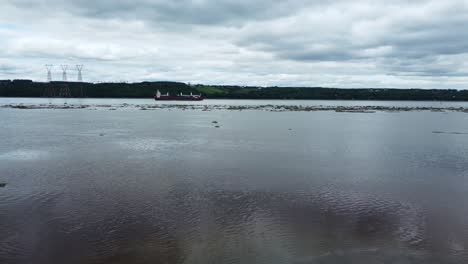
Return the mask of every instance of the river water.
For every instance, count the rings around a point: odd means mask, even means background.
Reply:
[[[103,107],[93,111],[86,109],[22,109],[0,108],[0,183],[7,183],[0,190],[0,263],[468,263],[468,113],[411,111],[405,112],[345,113],[331,111],[291,112],[165,109],[142,111],[129,107],[122,107],[112,111]],[[0,98],[0,104],[72,104],[121,105],[156,104],[152,100],[72,99],[22,99]],[[287,101],[280,101],[281,105],[287,104],[346,105],[350,104],[412,106],[455,105],[465,107],[467,103],[425,102]],[[204,100],[203,104],[272,104],[276,101]]]
[[[205,105],[209,106],[216,105],[241,106],[283,105],[318,106],[368,106],[422,107],[461,107],[468,108],[468,102],[444,101],[370,101],[348,100],[235,100],[211,99],[210,100],[198,101],[158,101],[157,103],[161,105]],[[127,108],[134,106],[153,106],[155,101],[148,99],[125,99],[119,98],[115,99],[87,98],[14,98],[0,97],[0,106],[9,105],[16,105],[20,104],[25,105],[64,105],[62,104],[79,105],[119,107],[124,105]]]

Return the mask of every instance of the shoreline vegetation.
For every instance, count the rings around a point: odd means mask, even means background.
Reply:
[[[221,105],[169,104],[149,104],[135,105],[127,104],[109,105],[105,104],[97,105],[75,104],[38,104],[34,105],[24,104],[9,104],[7,105],[0,105],[0,108],[21,109],[25,110],[32,109],[67,109],[102,110],[116,110],[121,109],[146,110],[195,110],[202,111],[225,110],[243,111],[244,110],[254,110],[276,112],[289,112],[293,111],[300,112],[327,111],[333,111],[341,113],[365,113],[388,112],[402,112],[419,111],[442,112],[457,112],[468,113],[468,107],[437,107],[383,106],[312,106],[290,105],[234,105]]]
[[[242,86],[204,85],[200,84],[192,85],[179,82],[151,82],[129,83],[96,83],[74,82],[34,82],[30,80],[0,80],[0,97],[62,97],[64,90],[69,91],[66,97],[83,98],[152,98],[156,90],[166,93],[175,94],[181,93],[188,94],[201,94],[208,99],[283,99],[306,100],[376,100],[439,101],[468,101],[468,90],[440,89],[402,89],[384,88],[348,89],[313,87],[266,87]]]

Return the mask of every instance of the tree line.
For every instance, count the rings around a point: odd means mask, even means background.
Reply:
[[[451,89],[378,89],[347,89],[312,87],[264,87],[244,86],[198,85],[190,85],[179,82],[161,82],[117,83],[92,83],[70,82],[34,82],[30,80],[0,80],[0,97],[59,97],[61,89],[69,89],[71,97],[108,98],[152,98],[158,89],[162,93],[178,94],[182,93],[187,94],[191,93],[200,94],[207,98],[220,99],[292,99],[349,100],[422,100],[455,101],[468,101],[468,91]]]

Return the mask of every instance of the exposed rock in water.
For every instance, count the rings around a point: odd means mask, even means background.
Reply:
[[[359,110],[354,110],[342,111],[338,111],[339,110],[335,111],[338,112],[353,113],[375,113],[375,111],[371,111]]]
[[[22,105],[17,105],[19,106],[12,106],[12,108],[21,109],[30,109],[30,107]]]
[[[0,188],[2,188],[6,186],[8,184],[4,183],[0,183]]]
[[[438,107],[422,106],[418,107],[404,106],[325,106],[321,105],[315,106],[291,105],[235,105],[188,105],[166,104],[157,105],[143,104],[136,104],[133,108],[143,110],[155,110],[162,109],[170,111],[174,109],[185,110],[199,110],[203,111],[224,110],[232,110],[236,111],[249,110],[257,110],[273,112],[299,111],[301,112],[324,111],[330,111],[350,113],[365,113],[388,112],[397,113],[397,112],[420,111],[443,112],[459,112],[468,113],[468,107]],[[131,106],[127,104],[117,105],[119,106],[106,104],[98,105],[75,105],[71,104],[63,105],[48,105],[40,104],[38,105],[9,104],[5,105],[0,105],[0,108],[29,109],[86,109],[90,110],[103,109],[114,110]],[[212,121],[213,124],[217,124],[219,121]]]
[[[218,122],[216,121],[212,121],[213,124],[218,124]]]
[[[216,126],[214,127],[216,128],[220,128],[220,126],[218,125]]]
[[[459,135],[468,135],[468,133],[464,132],[450,132],[436,131],[432,131],[433,134],[444,134]]]

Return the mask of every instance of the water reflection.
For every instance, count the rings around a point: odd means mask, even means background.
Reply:
[[[21,150],[16,150],[8,152],[2,153],[0,151],[0,160],[17,161],[28,161],[42,159],[47,158],[48,153],[47,151],[37,150],[33,150],[19,149]]]
[[[461,131],[466,129],[465,114],[442,115],[438,113],[411,113],[364,115],[342,115],[338,113],[277,113],[257,112],[253,115],[235,112],[129,112],[116,114],[112,111],[89,112],[8,110],[0,113],[9,126],[0,131],[0,138],[12,138],[8,141],[0,141],[0,180],[9,184],[0,190],[0,263],[466,263],[468,239],[468,210],[465,206],[468,168],[465,161],[468,138],[460,135],[433,134],[434,126],[445,126],[447,131]],[[45,124],[38,118],[47,112],[49,124]],[[212,120],[218,120],[223,129],[213,129]],[[29,121],[20,124],[17,119]]]
[[[95,201],[96,194],[90,199],[79,197],[67,197],[65,193],[50,194],[1,206],[10,213],[0,218],[1,243],[0,258],[11,263],[241,263],[334,263],[345,260],[349,263],[380,263],[389,259],[396,260],[388,263],[429,263],[439,256],[449,256],[450,251],[463,250],[462,245],[467,242],[461,237],[440,241],[433,238],[442,226],[430,226],[426,221],[427,214],[419,208],[411,204],[386,200],[332,188],[309,193],[297,194],[257,191],[253,192],[218,190],[207,191],[191,185],[179,184],[172,187],[168,193],[162,196],[145,197],[146,203],[129,200],[130,197]],[[455,263],[456,259],[445,258],[443,263]],[[27,217],[8,217],[8,215],[24,215],[27,211]]]

